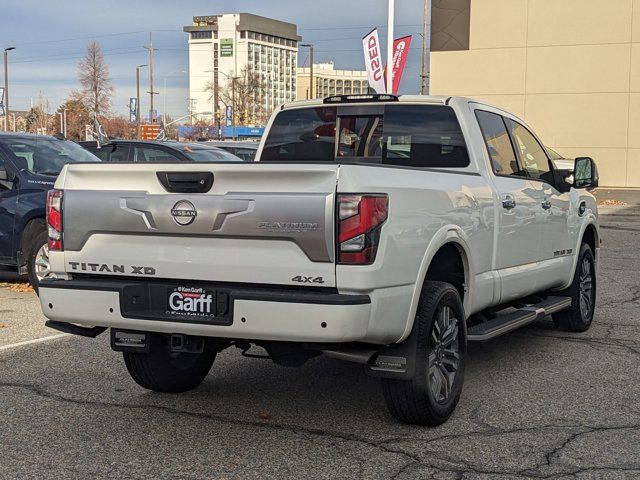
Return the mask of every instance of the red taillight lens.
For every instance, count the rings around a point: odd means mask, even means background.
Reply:
[[[375,261],[382,225],[388,217],[388,195],[338,195],[338,264],[365,265],[371,264]]]
[[[58,190],[49,190],[47,197],[47,208],[48,242],[49,250],[59,251],[63,251],[62,238],[62,191]]]

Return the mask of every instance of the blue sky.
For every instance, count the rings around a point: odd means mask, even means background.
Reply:
[[[62,103],[70,90],[79,88],[77,77],[77,63],[82,56],[87,42],[94,39],[100,43],[106,55],[115,89],[112,109],[115,113],[127,114],[128,97],[135,96],[135,65],[147,63],[148,53],[141,47],[147,43],[148,32],[152,31],[154,45],[158,50],[155,57],[155,84],[160,93],[156,101],[161,114],[165,101],[167,114],[175,116],[184,114],[187,110],[188,84],[186,74],[179,72],[188,68],[187,37],[181,27],[190,24],[194,15],[247,12],[295,23],[304,41],[315,43],[317,61],[334,61],[337,68],[364,69],[361,37],[376,25],[380,27],[381,41],[385,42],[386,28],[387,0],[325,0],[321,1],[285,0],[274,1],[238,0],[228,2],[185,0],[107,0],[99,2],[86,0],[22,0],[2,2],[0,9],[0,48],[15,46],[16,50],[10,52],[10,77],[11,109],[28,109],[32,98],[35,103],[40,93],[48,100],[53,111]],[[417,93],[419,88],[422,0],[396,0],[396,37],[414,33],[413,43],[401,87],[401,93]],[[143,73],[141,92],[148,91],[148,74]],[[304,49],[299,56],[300,65],[308,60]],[[142,109],[147,108],[147,98],[143,98]],[[162,91],[166,77],[167,91]]]

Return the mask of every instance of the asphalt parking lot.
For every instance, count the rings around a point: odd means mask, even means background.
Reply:
[[[45,328],[35,294],[0,288],[0,478],[233,478],[252,479],[275,478],[511,479],[530,478],[640,478],[640,192],[625,194],[602,191],[598,196],[626,201],[626,206],[603,207],[601,221],[604,240],[598,290],[598,307],[592,329],[583,335],[556,331],[550,319],[541,321],[499,339],[481,345],[471,344],[463,396],[451,421],[438,428],[423,428],[398,424],[387,414],[378,381],[363,374],[362,367],[324,358],[313,359],[300,369],[286,369],[266,360],[242,358],[238,351],[224,351],[218,358],[207,380],[197,390],[181,395],[152,394],[136,386],[126,372],[121,356],[110,351],[107,334],[95,340],[66,336]]]

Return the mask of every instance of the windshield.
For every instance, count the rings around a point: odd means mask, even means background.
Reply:
[[[464,137],[454,110],[447,106],[394,104],[307,108],[286,110],[278,114],[270,129],[260,158],[262,162],[283,162],[328,161],[377,163],[418,168],[464,168],[470,164]]]
[[[71,141],[59,140],[51,138],[6,138],[1,141],[10,149],[17,159],[18,168],[27,170],[32,173],[41,175],[56,176],[59,174],[63,166],[68,163],[87,162],[100,162],[98,158],[75,143]]]
[[[224,150],[215,148],[204,148],[192,147],[187,145],[182,148],[182,152],[193,161],[200,162],[242,162],[242,159]]]

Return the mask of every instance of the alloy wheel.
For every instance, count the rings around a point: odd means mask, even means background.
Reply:
[[[36,254],[35,259],[35,274],[39,282],[51,274],[49,255],[49,249],[48,244],[44,243],[46,244],[42,245]]]
[[[581,265],[579,280],[579,304],[581,316],[585,320],[589,318],[593,305],[593,280],[591,262],[589,258],[584,258]]]
[[[460,348],[459,321],[450,306],[442,306],[439,310],[433,325],[429,341],[428,374],[430,391],[434,400],[439,403],[445,403],[451,394],[460,364]]]

